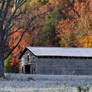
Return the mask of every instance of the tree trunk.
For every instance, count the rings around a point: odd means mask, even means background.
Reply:
[[[5,30],[4,32],[2,25],[0,28],[0,77],[4,77],[4,54],[3,50],[6,48],[4,48],[5,46],[4,45],[6,42],[5,43],[3,37],[4,39],[4,34]]]
[[[2,46],[3,42],[4,41],[0,41],[0,45],[1,43],[0,48],[0,77],[4,77],[4,54]]]
[[[0,52],[0,77],[4,77],[4,60]]]

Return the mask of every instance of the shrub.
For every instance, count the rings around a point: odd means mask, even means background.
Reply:
[[[18,71],[19,70],[14,68],[16,67],[12,66],[11,67],[11,62],[12,56],[10,56],[5,60],[4,65],[4,72],[7,73],[17,73]]]

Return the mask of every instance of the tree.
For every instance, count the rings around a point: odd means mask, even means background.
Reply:
[[[47,14],[48,12],[52,10],[53,7],[51,7],[51,4],[48,4],[48,7],[46,2],[45,4],[42,3],[41,7],[39,4],[40,2],[40,5],[42,1],[43,3],[43,0],[41,1],[37,0],[33,0],[32,2],[29,0],[21,7],[20,12],[21,10],[21,15],[19,17],[15,18],[14,24],[16,24],[12,27],[11,31],[14,32],[9,38],[9,47],[12,48],[17,44],[21,36],[24,31],[24,30],[28,30],[27,31],[23,36],[21,41],[15,49],[13,50],[12,55],[11,65],[18,68],[19,60],[20,59],[18,59],[21,53],[24,49],[25,47],[30,46],[39,46],[39,44],[37,42],[38,39],[37,36],[43,25],[44,19],[44,18]],[[37,6],[36,8],[33,7]],[[34,5],[35,3],[35,6]]]
[[[21,37],[18,43],[16,45],[16,46],[15,46],[11,49],[9,49],[8,42],[8,37],[9,37],[11,32],[10,28],[12,27],[12,23],[13,19],[17,16],[16,13],[19,8],[24,4],[26,0],[13,0],[15,1],[9,0],[0,0],[1,7],[0,8],[0,76],[4,76],[4,62],[5,60],[11,53],[16,47],[17,46],[21,39]],[[13,10],[11,13],[11,9],[13,8]],[[24,35],[24,32],[23,33]]]

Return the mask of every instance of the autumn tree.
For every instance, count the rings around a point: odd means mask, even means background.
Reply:
[[[45,15],[46,15],[53,10],[53,8],[52,4],[47,3],[49,2],[46,3],[46,1],[43,5],[43,2],[44,0],[41,1],[37,0],[30,2],[32,1],[28,0],[19,10],[21,13],[21,15],[16,18],[15,17],[14,25],[11,30],[11,31],[15,33],[13,34],[9,37],[9,44],[10,48],[13,48],[18,42],[21,36],[24,31],[24,30],[28,30],[27,31],[23,36],[21,40],[21,41],[16,48],[12,53],[12,59],[10,63],[11,63],[11,66],[16,67],[14,68],[18,69],[19,61],[19,59],[18,59],[21,53],[24,49],[25,47],[30,46],[39,46],[38,41],[38,36],[39,32],[44,25],[44,23],[43,25]],[[34,4],[36,5],[41,4],[35,8],[34,9]]]
[[[4,60],[8,57],[9,53],[10,55],[11,53],[16,47],[18,43],[17,42],[16,46],[12,47],[14,48],[9,49],[8,42],[8,38],[11,32],[10,29],[12,25],[12,22],[15,17],[16,15],[17,17],[16,13],[17,11],[21,6],[22,5],[24,4],[25,0],[14,0],[16,1],[8,0],[0,0],[0,6],[1,4],[0,11],[0,76],[4,76]],[[11,13],[11,9],[14,7],[13,11]]]

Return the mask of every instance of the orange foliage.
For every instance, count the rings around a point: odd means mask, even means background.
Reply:
[[[88,38],[91,33],[92,35],[91,29],[92,31],[92,26],[91,28],[92,22],[92,16],[90,4],[92,1],[92,0],[89,0],[80,2],[77,0],[75,0],[74,5],[73,4],[74,8],[71,8],[71,6],[68,7],[68,9],[64,9],[63,12],[63,13],[67,15],[66,19],[64,20],[62,20],[60,21],[58,26],[57,27],[57,34],[58,34],[57,36],[60,40],[59,44],[60,42],[61,46],[70,47],[79,47],[77,46],[85,47],[83,43],[84,42],[86,41],[83,41],[84,37],[87,37],[88,35]],[[79,14],[81,16],[76,16]],[[86,38],[84,38],[87,40],[90,40]],[[66,11],[67,10],[69,11]],[[89,45],[88,46],[89,48]]]
[[[12,67],[13,65],[17,65],[14,67],[18,67],[18,64],[19,60],[18,59],[20,54],[23,50],[25,47],[30,46],[31,40],[30,39],[31,37],[29,33],[27,32],[26,32],[23,37],[21,41],[14,51],[12,53],[13,59],[12,57],[11,63]],[[11,36],[9,42],[9,43],[10,48],[14,48],[12,47],[16,46],[17,42],[18,43],[21,36],[23,32],[23,29],[18,30],[16,27],[12,27],[14,28],[12,29],[15,33],[12,35]],[[19,30],[16,32],[14,31]]]

